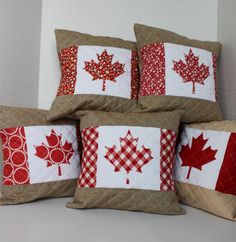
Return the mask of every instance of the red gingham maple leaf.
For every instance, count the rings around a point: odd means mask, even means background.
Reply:
[[[182,145],[181,151],[179,153],[180,159],[181,157],[182,162],[181,166],[189,166],[189,168],[186,179],[189,179],[190,173],[192,168],[195,168],[199,170],[202,170],[202,166],[215,160],[215,156],[218,150],[216,150],[212,149],[209,145],[208,147],[204,149],[204,147],[208,141],[208,139],[204,139],[203,137],[203,133],[196,138],[192,137],[192,143],[191,148],[189,144],[185,145]]]
[[[124,73],[124,68],[125,64],[122,64],[118,62],[118,61],[113,64],[112,65],[113,54],[109,55],[105,49],[100,56],[98,53],[97,56],[98,62],[96,63],[93,59],[90,61],[85,61],[85,65],[84,69],[90,74],[92,75],[94,81],[95,80],[103,80],[102,92],[103,91],[105,91],[106,85],[106,81],[108,80],[113,82],[117,82],[116,81],[115,79],[119,76]]]
[[[57,165],[58,167],[58,176],[61,176],[62,174],[60,165],[63,164],[70,164],[69,160],[73,155],[75,151],[74,151],[72,147],[72,143],[66,141],[63,146],[62,143],[62,135],[57,135],[55,131],[52,128],[50,136],[46,136],[46,138],[48,145],[47,145],[43,143],[39,146],[35,146],[36,151],[35,155],[44,160],[47,161],[47,167],[49,167],[53,165]]]
[[[129,172],[134,169],[138,172],[142,173],[142,167],[146,164],[151,160],[153,159],[152,155],[151,154],[151,149],[147,148],[143,146],[140,150],[137,150],[137,146],[139,138],[133,138],[133,137],[130,130],[129,130],[124,138],[120,138],[120,145],[121,149],[117,151],[116,150],[116,144],[111,147],[106,147],[107,151],[105,156],[104,157],[115,167],[114,172],[119,172],[122,168],[126,171],[128,176]],[[129,180],[127,177],[126,182],[126,184],[129,184]]]
[[[195,56],[192,50],[193,49],[190,49],[188,54],[184,54],[185,58],[186,63],[185,63],[181,60],[177,61],[173,61],[174,66],[173,70],[182,77],[184,83],[191,82],[192,82],[193,86],[192,89],[192,93],[195,94],[195,84],[198,83],[204,86],[204,82],[209,75],[210,75],[209,71],[209,67],[204,64],[199,65],[199,56]]]

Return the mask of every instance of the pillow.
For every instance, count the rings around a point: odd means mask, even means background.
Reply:
[[[56,197],[73,196],[80,168],[79,167],[80,156],[79,155],[78,129],[75,121],[63,120],[52,123],[45,121],[48,111],[32,109],[0,106],[0,160],[3,160],[1,175],[1,194],[0,205],[11,204],[16,204],[28,202],[41,198],[52,197]]]
[[[81,119],[81,130],[83,149],[81,174],[78,180],[78,186],[75,193],[73,202],[66,205],[70,208],[108,208],[164,214],[183,214],[184,210],[179,207],[177,198],[174,189],[174,184],[172,180],[172,172],[175,144],[180,118],[178,112],[155,113],[138,114],[134,113],[118,113],[92,112]]]
[[[55,30],[58,54],[61,68],[61,79],[56,98],[53,103],[49,114],[48,119],[52,120],[70,115],[77,111],[77,114],[84,115],[89,110],[114,111],[124,112],[128,111],[136,106],[136,101],[138,93],[138,80],[139,76],[138,67],[138,56],[135,43],[117,38],[94,36],[66,30]]]
[[[180,142],[178,146],[175,165],[175,172],[176,188],[179,199],[184,203],[194,207],[199,208],[216,215],[232,220],[236,220],[236,121],[217,121],[215,122],[198,124],[186,125],[184,128]]]
[[[146,111],[158,111],[180,109],[185,110],[185,114],[181,120],[186,123],[213,121],[222,119],[220,110],[216,100],[216,62],[221,48],[221,44],[217,42],[203,41],[193,40],[169,31],[161,29],[138,24],[134,24],[134,28],[140,57],[141,77],[140,84],[139,101],[140,109]]]

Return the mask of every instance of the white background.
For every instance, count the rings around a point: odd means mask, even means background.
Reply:
[[[160,190],[160,129],[158,128],[123,126],[99,126],[98,130],[99,134],[98,142],[99,146],[98,150],[97,173],[97,182],[96,187],[128,188],[146,189],[153,190]],[[121,149],[120,142],[120,137],[124,138],[126,135],[129,129],[134,139],[135,138],[139,138],[138,141],[137,150],[142,149],[142,144],[146,148],[150,148],[153,159],[146,164],[142,167],[142,173],[136,172],[135,170],[129,172],[128,177],[126,172],[123,168],[118,172],[114,172],[115,167],[104,157],[108,151],[104,146],[111,147],[116,144],[116,151],[119,151]],[[126,180],[127,176],[129,179],[131,184],[126,184]]]
[[[79,174],[79,157],[78,152],[75,152],[69,160],[70,164],[61,164],[61,169],[62,175],[58,177],[58,165],[53,165],[47,168],[47,161],[44,160],[36,156],[36,152],[35,145],[39,146],[43,143],[46,145],[48,145],[46,138],[46,136],[50,136],[52,128],[56,133],[58,135],[62,134],[62,145],[64,145],[66,141],[72,144],[73,150],[76,151],[78,150],[78,146],[76,138],[76,130],[74,126],[64,125],[66,126],[41,126],[25,127],[25,132],[27,144],[28,158],[30,174],[30,184],[53,181],[68,179],[77,178]]]
[[[216,158],[215,160],[206,164],[202,166],[202,170],[199,170],[193,167],[192,168],[190,174],[189,179],[186,179],[189,168],[189,166],[181,166],[182,162],[181,158],[179,156],[177,152],[177,161],[175,164],[175,180],[181,181],[183,182],[201,186],[214,190],[218,177],[219,173],[223,160],[225,154],[226,148],[230,134],[230,132],[226,132],[216,131],[206,130],[208,131],[204,131],[203,135],[204,140],[209,139],[204,148],[204,149],[210,146],[212,150],[218,150],[215,156]],[[197,138],[203,131],[198,129],[189,128],[184,130],[184,132],[181,138],[181,144],[185,145],[190,143],[190,149],[192,146],[192,137]],[[181,145],[179,145],[177,150],[180,151]]]
[[[127,98],[131,98],[131,51],[126,49],[98,46],[79,46],[78,51],[77,76],[77,80],[75,89],[75,93],[84,94],[95,94],[117,96]],[[85,65],[85,61],[90,63],[93,59],[98,64],[98,59],[97,54],[101,55],[105,50],[105,48],[109,56],[113,54],[112,63],[113,64],[118,61],[121,64],[125,64],[124,69],[124,73],[120,75],[115,78],[116,82],[111,81],[106,79],[105,90],[106,91],[102,91],[103,80],[93,80],[93,76],[88,72],[84,69]]]

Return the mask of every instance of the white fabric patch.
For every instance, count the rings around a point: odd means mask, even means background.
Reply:
[[[132,54],[131,50],[120,48],[111,47],[95,46],[79,46],[78,51],[77,74],[77,80],[75,88],[75,94],[94,94],[114,96],[126,98],[131,98],[131,58]],[[93,59],[98,64],[98,58],[97,54],[101,55],[106,49],[108,55],[113,55],[112,64],[118,61],[119,63],[124,64],[124,73],[115,78],[116,82],[108,80],[104,81],[106,86],[105,91],[102,90],[103,82],[102,80],[93,80],[93,76],[85,70],[85,62],[89,62]]]
[[[97,172],[97,182],[96,187],[115,188],[131,188],[153,190],[160,190],[160,129],[158,128],[143,127],[125,126],[99,126],[98,130],[99,134],[98,143],[98,149]],[[128,131],[130,131],[134,139],[138,138],[137,146],[137,150],[142,150],[143,146],[151,150],[151,155],[153,158],[146,164],[141,167],[142,173],[136,171],[136,169],[132,169],[128,174],[124,168],[122,168],[117,172],[114,171],[115,167],[105,158],[107,151],[106,147],[111,147],[115,145],[117,153],[121,148],[121,142],[120,138],[124,139]],[[126,179],[129,178],[129,184],[126,184]],[[129,148],[124,149],[129,153]]]
[[[165,53],[165,66],[166,88],[166,95],[189,97],[202,99],[209,100],[214,102],[216,101],[215,96],[215,85],[213,67],[212,53],[208,51],[197,48],[168,43],[164,43]],[[199,57],[199,65],[203,64],[209,67],[209,76],[204,80],[204,85],[196,83],[195,86],[195,95],[192,91],[193,87],[193,82],[184,82],[181,76],[173,70],[174,65],[172,61],[178,61],[182,60],[186,64],[185,55],[189,54],[190,49],[192,49],[194,55]]]
[[[42,183],[43,182],[57,181],[61,180],[78,178],[79,173],[80,169],[79,168],[79,164],[80,158],[78,154],[78,143],[76,135],[76,130],[75,126],[69,125],[57,126],[37,126],[25,127],[25,133],[27,145],[28,157],[29,168],[30,178],[30,184]],[[49,145],[46,139],[46,136],[50,136],[52,130],[54,130],[57,135],[62,135],[62,145],[64,145],[66,141],[72,144],[73,151],[75,151],[73,155],[69,160],[69,164],[60,164],[61,171],[61,175],[58,174],[58,165],[52,165],[47,167],[47,161],[36,156],[36,146],[40,146],[43,142],[45,145]]]
[[[177,149],[176,160],[175,159],[174,179],[181,182],[187,183],[204,187],[210,189],[214,190],[215,188],[218,177],[223,161],[230,133],[230,132],[217,131],[209,130],[203,130],[191,128],[187,128],[185,127],[182,135],[180,143]],[[183,145],[189,144],[191,149],[192,145],[192,137],[196,138],[203,133],[203,138],[208,140],[203,149],[204,149],[210,146],[212,150],[218,150],[215,156],[217,158],[213,161],[203,165],[201,170],[197,169],[193,167],[190,175],[188,180],[187,175],[189,168],[188,166],[181,166],[182,162],[181,157],[180,159],[179,153]]]

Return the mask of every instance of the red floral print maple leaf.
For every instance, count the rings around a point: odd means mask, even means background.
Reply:
[[[124,138],[120,138],[120,145],[121,149],[117,151],[116,150],[116,144],[111,147],[106,147],[107,151],[105,156],[104,157],[115,167],[114,172],[119,172],[122,168],[126,171],[128,175],[131,170],[136,170],[136,172],[138,172],[142,173],[142,167],[149,162],[149,161],[153,159],[151,152],[151,149],[147,148],[143,146],[139,151],[137,148],[137,146],[139,138],[133,138],[133,137],[130,130],[129,130]],[[129,184],[129,180],[127,177],[126,182],[126,184]]]
[[[125,64],[122,64],[118,62],[118,61],[113,64],[112,65],[113,54],[109,55],[105,49],[100,56],[98,53],[97,56],[98,62],[96,63],[93,59],[90,61],[85,61],[85,65],[84,69],[93,77],[93,80],[102,80],[103,82],[102,91],[105,91],[106,85],[106,81],[108,80],[114,82],[116,82],[116,78],[124,73],[124,68]]]
[[[180,159],[181,157],[182,162],[181,166],[189,166],[189,168],[186,179],[189,179],[192,167],[193,168],[195,168],[199,170],[202,170],[202,166],[215,160],[215,156],[218,150],[216,150],[212,149],[209,145],[208,147],[204,149],[204,147],[208,141],[208,139],[204,139],[203,137],[203,133],[196,138],[192,137],[192,143],[191,148],[189,144],[183,145],[182,146],[181,150],[179,153]]]
[[[46,138],[48,145],[47,145],[43,143],[39,146],[35,146],[36,151],[35,155],[44,160],[47,161],[47,167],[49,167],[53,165],[57,165],[58,167],[58,176],[61,176],[62,174],[60,165],[63,164],[70,164],[70,159],[73,155],[75,151],[74,151],[72,147],[72,143],[66,141],[63,146],[62,143],[62,135],[57,135],[55,131],[52,128],[50,136],[46,136]]]
[[[192,89],[192,93],[195,94],[195,84],[197,83],[203,85],[204,85],[204,82],[209,75],[210,75],[209,71],[209,67],[204,64],[199,65],[199,56],[195,56],[192,50],[193,49],[190,49],[188,54],[184,54],[185,58],[186,63],[185,63],[181,60],[177,61],[173,61],[174,66],[173,70],[182,77],[184,83],[191,82],[192,82],[193,86]]]

